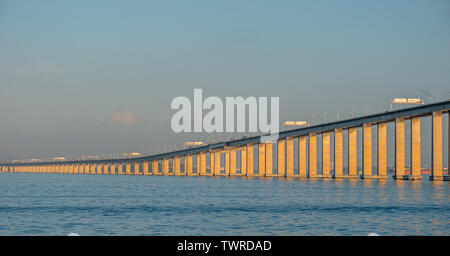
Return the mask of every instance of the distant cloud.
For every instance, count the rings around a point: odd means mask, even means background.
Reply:
[[[114,124],[129,125],[134,125],[138,123],[139,122],[139,118],[133,113],[127,110],[122,110],[115,113],[111,116],[108,119],[108,123]]]

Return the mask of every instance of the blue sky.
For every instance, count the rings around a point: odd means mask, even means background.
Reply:
[[[76,155],[103,152],[143,151],[156,150],[163,144],[174,145],[188,138],[199,139],[197,134],[174,134],[170,129],[170,101],[177,96],[192,96],[194,88],[203,88],[205,96],[280,96],[281,120],[320,120],[326,111],[328,120],[335,120],[338,111],[345,117],[352,111],[359,115],[384,110],[392,97],[422,97],[427,101],[448,99],[450,90],[450,2],[443,0],[417,1],[139,1],[42,1],[0,0],[0,128],[0,160],[68,154]],[[121,124],[107,122],[117,113],[131,113],[137,121]]]

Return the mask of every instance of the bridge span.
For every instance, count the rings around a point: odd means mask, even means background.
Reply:
[[[285,177],[352,179],[388,179],[387,158],[387,124],[394,123],[395,172],[393,178],[397,180],[422,180],[421,165],[421,118],[431,116],[432,127],[431,132],[432,144],[431,149],[432,167],[430,180],[448,180],[448,176],[443,176],[443,114],[448,114],[450,110],[450,101],[436,103],[370,115],[339,121],[280,132],[278,139],[273,142],[263,143],[260,136],[249,137],[165,153],[135,158],[26,163],[0,163],[0,171],[14,173],[57,173],[80,174],[130,175],[204,176]],[[410,171],[406,174],[405,161],[406,143],[409,138]],[[321,136],[320,156],[323,168],[318,169],[318,136]],[[362,130],[361,150],[357,147],[357,131],[358,127]],[[405,137],[405,120],[409,120],[411,138]],[[362,155],[361,171],[357,169],[358,149]],[[376,165],[372,161],[375,155],[373,151],[373,140],[376,140]],[[344,169],[344,155],[348,166]],[[348,150],[344,152],[344,141]],[[330,143],[333,136],[334,142]],[[450,153],[445,157],[449,158]]]

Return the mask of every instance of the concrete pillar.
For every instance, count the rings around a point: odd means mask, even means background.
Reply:
[[[421,140],[420,121],[420,117],[416,117],[411,119],[411,139],[410,166],[411,172],[409,178],[412,180],[419,180],[422,178],[421,173]]]
[[[292,137],[288,137],[287,139],[286,137],[286,175],[287,177],[291,176],[295,176],[294,173],[294,141]],[[285,174],[281,172],[279,172],[277,173],[281,176],[285,176]]]
[[[148,172],[149,168],[149,163],[148,161],[144,161],[142,164],[142,169],[143,167],[142,174],[145,175],[149,175],[149,170]]]
[[[202,152],[201,154],[200,152],[200,175],[202,176],[206,176],[206,152]]]
[[[126,171],[126,175],[132,175],[131,168],[131,163],[126,163],[125,168],[126,166],[125,173]]]
[[[331,133],[329,132],[326,132],[322,133],[322,177],[331,177],[330,161],[331,157]]]
[[[344,176],[343,171],[343,133],[341,128],[339,128],[334,130],[334,178],[341,178]]]
[[[265,144],[265,175],[268,176],[273,176],[273,145],[271,142]]]
[[[363,129],[362,127],[363,135],[362,147],[363,149],[362,155],[363,161],[363,172],[362,177],[364,178],[368,178],[372,176],[372,128],[371,124],[363,124]]]
[[[230,158],[230,176],[236,176],[236,150],[232,149],[229,150]]]
[[[286,174],[286,167],[285,163],[286,159],[286,140],[278,140],[277,143],[277,171],[278,175],[283,176],[287,175]]]
[[[97,164],[94,163],[90,164],[90,174],[96,174],[96,165]]]
[[[348,177],[351,178],[357,178],[357,130],[358,129],[353,127],[348,129]]]
[[[186,157],[187,161],[187,176],[191,176],[193,175],[192,164],[192,155],[189,155]]]
[[[247,174],[247,150],[245,149],[248,149],[244,146],[245,147],[241,147],[241,174],[242,176],[246,176]]]
[[[135,162],[134,165],[134,173],[132,174],[137,175],[141,175],[140,168],[140,162]]]
[[[377,162],[378,174],[379,178],[387,178],[387,124],[385,123],[380,123],[376,126],[378,126],[377,130]]]
[[[169,159],[163,159],[162,163],[163,167],[163,175],[167,176],[170,175],[169,172]]]
[[[97,165],[97,174],[103,174],[102,165],[102,163],[97,163],[96,167]]]
[[[247,145],[247,176],[250,177],[254,176],[254,149],[253,145],[249,144],[251,145]]]
[[[299,177],[307,177],[307,138],[306,136],[302,136],[298,138],[298,161]]]
[[[221,155],[220,151],[216,151],[218,152],[214,152],[214,158],[215,160],[214,167],[215,165],[214,170],[215,170],[214,175],[218,176],[221,175],[221,168],[220,163]]]
[[[110,174],[108,167],[108,163],[103,163],[103,174],[108,175],[106,174]]]
[[[394,179],[403,179],[405,166],[405,133],[404,120],[402,119],[396,119],[395,122],[395,172]]]
[[[173,163],[173,169],[174,175],[178,176],[181,175],[181,165],[180,160],[181,160],[180,156],[176,156],[175,158],[174,156]]]
[[[432,175],[430,176],[430,180],[443,180],[443,155],[442,150],[443,152],[442,139],[442,112],[438,111],[432,113]]]
[[[119,163],[118,166],[118,175],[123,175],[124,174],[123,169],[123,163]]]
[[[230,152],[231,151],[227,150],[225,152],[225,175],[228,176],[230,175]]]
[[[155,175],[160,175],[159,171],[158,160],[153,160],[152,163],[152,174]]]
[[[110,163],[109,169],[109,173],[112,175],[115,175],[116,173],[116,163]]]
[[[309,177],[312,178],[317,177],[317,138],[316,134],[311,133],[310,135],[309,133]]]
[[[215,172],[215,153],[211,151],[210,152],[210,175],[213,176]]]
[[[265,143],[260,143],[258,146],[258,175],[256,176],[264,176],[265,174]]]
[[[197,161],[196,166],[197,166],[196,175],[199,175],[200,174],[201,164],[200,154],[197,154],[196,157],[196,163]]]

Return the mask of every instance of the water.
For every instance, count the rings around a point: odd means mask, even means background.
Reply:
[[[382,235],[450,235],[449,182],[434,184],[426,180],[420,182],[368,181],[304,180],[197,177],[129,176],[48,174],[17,174],[0,173],[0,235],[66,235],[73,232],[82,235],[366,235],[373,232]]]

